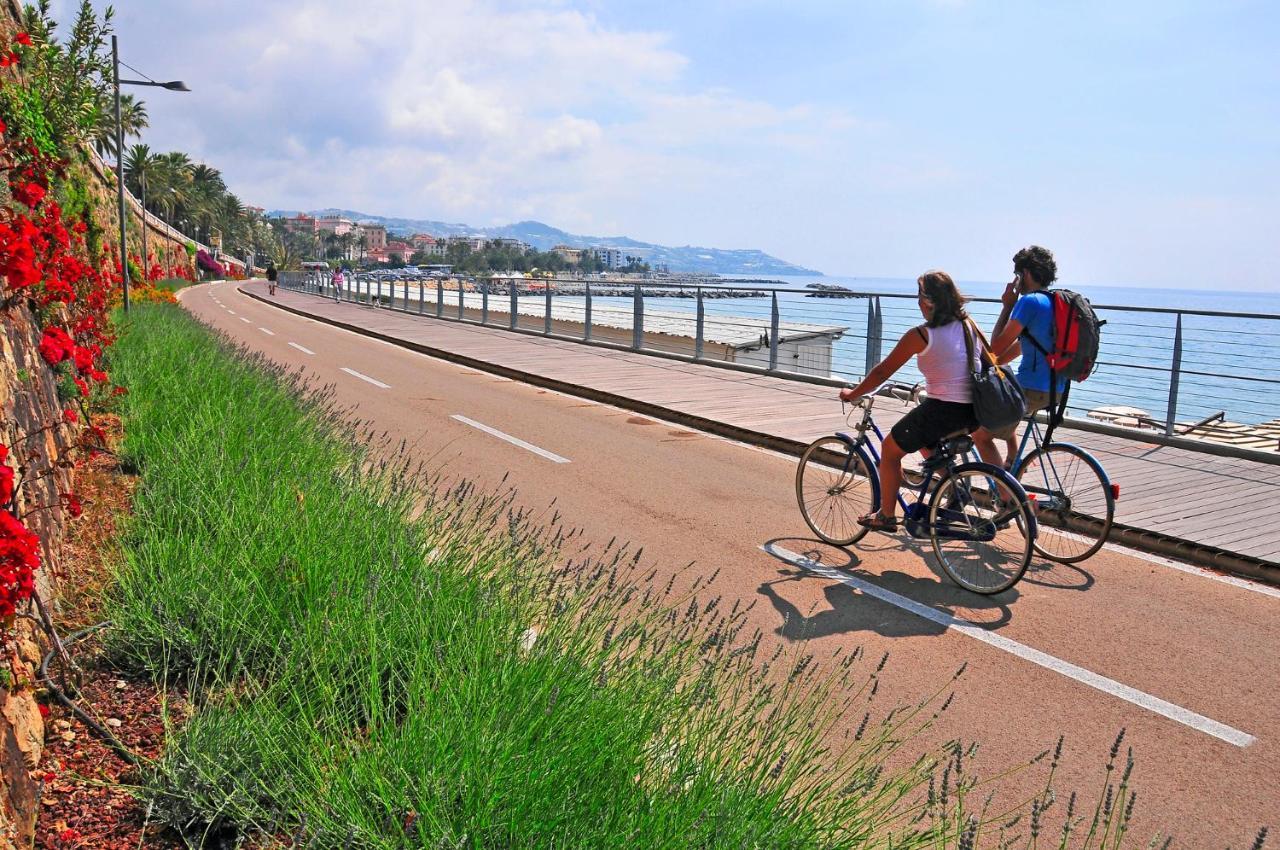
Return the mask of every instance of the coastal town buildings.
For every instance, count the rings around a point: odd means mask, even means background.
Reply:
[[[369,251],[384,248],[387,244],[387,232],[385,227],[381,225],[369,223],[360,223],[360,229],[365,240],[365,250],[367,255]]]

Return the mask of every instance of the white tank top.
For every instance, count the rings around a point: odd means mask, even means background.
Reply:
[[[964,333],[966,326],[963,321],[953,321],[940,327],[923,329],[928,338],[925,350],[917,355],[917,365],[924,378],[929,398],[958,403],[972,403],[972,373],[977,364],[976,353],[972,364],[966,365],[967,353]]]

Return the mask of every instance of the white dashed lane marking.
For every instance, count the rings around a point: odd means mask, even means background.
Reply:
[[[390,386],[382,382],[346,367],[341,367],[341,371],[345,372],[357,378],[383,389],[390,389]]]
[[[570,463],[568,459],[498,430],[456,413],[451,418],[458,421],[552,461],[556,463]]]
[[[290,341],[288,345],[306,354],[314,356],[315,352],[309,349],[294,342]]]

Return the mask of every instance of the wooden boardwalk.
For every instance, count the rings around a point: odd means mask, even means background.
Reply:
[[[273,301],[295,311],[507,370],[540,377],[546,381],[581,389],[583,394],[631,399],[640,409],[722,424],[737,432],[758,436],[766,445],[805,444],[819,436],[847,428],[833,388],[508,331],[501,328],[419,316],[331,300],[281,289]],[[1222,457],[1063,427],[1059,438],[1082,446],[1095,455],[1122,490],[1115,517],[1117,524],[1207,546],[1280,567],[1280,465]],[[886,430],[906,409],[901,403],[885,400],[877,406],[877,422]],[[265,298],[265,284],[244,284],[245,291]]]

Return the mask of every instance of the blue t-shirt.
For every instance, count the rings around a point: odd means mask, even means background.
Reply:
[[[1025,333],[1030,335],[1048,351],[1053,351],[1053,300],[1047,293],[1039,292],[1019,297],[1009,317],[1023,326]],[[1021,342],[1021,360],[1017,373],[1018,381],[1024,389],[1049,392],[1051,375],[1045,356],[1035,345],[1024,339]],[[1059,377],[1057,390],[1062,393],[1067,380]]]

